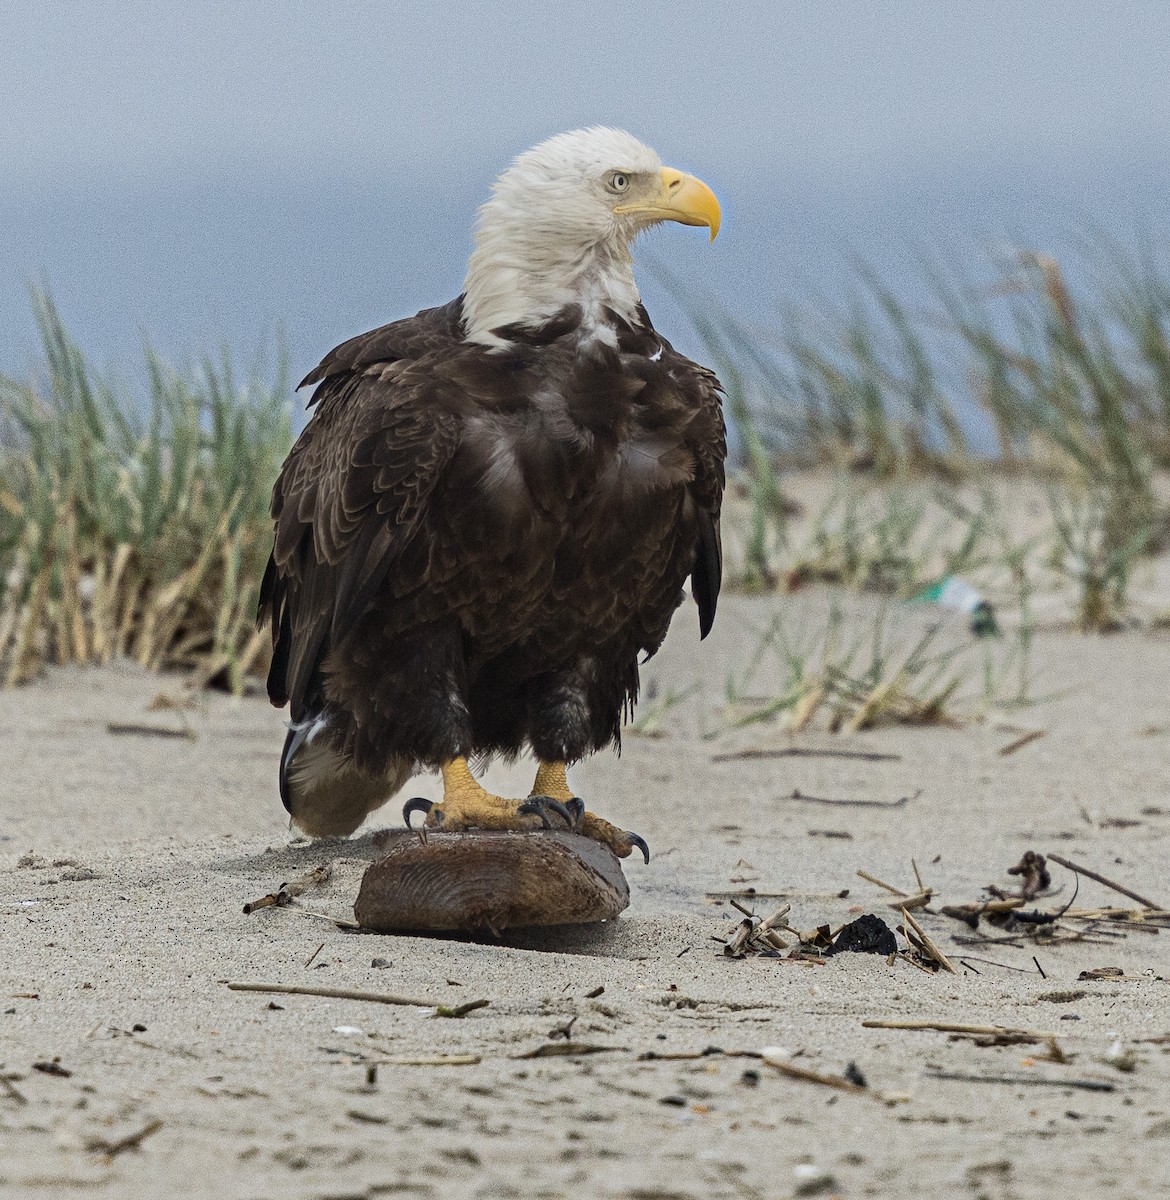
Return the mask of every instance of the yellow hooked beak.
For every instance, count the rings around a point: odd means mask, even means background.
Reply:
[[[660,220],[669,220],[692,226],[707,226],[710,231],[710,239],[712,243],[719,232],[721,214],[720,205],[713,191],[699,179],[672,168],[663,168],[660,191],[650,199],[635,201],[617,206],[612,210],[618,214],[637,214]]]

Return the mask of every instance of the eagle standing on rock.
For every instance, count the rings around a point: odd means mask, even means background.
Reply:
[[[635,284],[630,247],[639,233],[665,220],[709,228],[712,241],[721,221],[717,198],[704,182],[662,165],[656,153],[623,131],[595,127],[554,137],[516,158],[481,209],[462,296],[355,338],[334,349],[300,386],[314,384],[314,413],[283,466],[273,494],[274,546],[260,592],[260,621],[271,621],[274,652],[267,690],[274,705],[291,705],[291,723],[279,769],[280,794],[294,824],[311,836],[348,835],[421,769],[442,771],[443,801],[410,800],[403,815],[424,809],[427,825],[447,830],[566,827],[598,840],[623,857],[646,842],[586,810],[567,784],[566,765],[619,740],[621,720],[638,695],[639,657],[658,650],[689,575],[703,637],[713,624],[721,574],[719,520],[726,448],[720,384],[714,374],[677,353],[653,328]],[[540,762],[530,797],[513,799],[487,794],[470,771],[468,757],[517,754],[527,748]]]

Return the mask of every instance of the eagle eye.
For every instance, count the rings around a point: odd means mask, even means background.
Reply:
[[[625,172],[613,172],[609,177],[607,183],[610,190],[615,193],[621,193],[627,190],[630,182],[629,177]]]

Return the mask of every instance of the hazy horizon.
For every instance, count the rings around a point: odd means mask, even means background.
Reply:
[[[177,15],[125,0],[103,6],[101,22],[10,0],[0,5],[7,42],[0,48],[0,253],[0,370],[25,375],[40,362],[27,285],[48,285],[80,344],[101,367],[133,375],[144,334],[168,359],[190,361],[225,344],[245,360],[282,334],[294,375],[344,337],[455,295],[463,276],[475,208],[509,158],[549,133],[589,123],[622,124],[713,185],[725,206],[724,230],[712,248],[692,230],[664,227],[639,244],[640,276],[656,324],[685,350],[699,347],[649,266],[661,263],[689,294],[730,309],[749,322],[776,324],[786,303],[848,295],[851,259],[865,257],[890,284],[911,294],[921,254],[967,254],[980,244],[1028,244],[1065,257],[1091,234],[1155,256],[1170,229],[1170,94],[1164,82],[1170,8],[1154,3],[1013,6],[999,1],[964,10],[899,3],[820,4],[598,3],[565,15],[534,3],[322,7],[306,3],[205,4]]]

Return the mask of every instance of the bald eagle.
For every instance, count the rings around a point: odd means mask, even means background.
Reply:
[[[451,302],[354,338],[331,351],[300,385],[314,385],[312,417],[284,463],[273,493],[274,545],[261,590],[259,620],[271,622],[273,655],[267,690],[275,706],[291,705],[291,721],[279,768],[279,792],[294,824],[311,836],[347,835],[422,769],[442,771],[443,800],[407,802],[404,819],[422,809],[427,825],[447,829],[573,828],[625,856],[646,842],[586,810],[568,786],[565,766],[619,740],[621,721],[639,692],[639,659],[658,650],[689,576],[702,638],[712,626],[721,577],[719,517],[724,481],[725,433],[717,376],[676,352],[651,324],[635,283],[630,246],[639,233],[665,220],[719,230],[720,206],[707,184],[662,164],[654,151],[623,131],[593,128],[553,137],[516,158],[481,209],[463,293]],[[492,796],[475,780],[467,760],[528,751],[539,761],[531,796]]]

